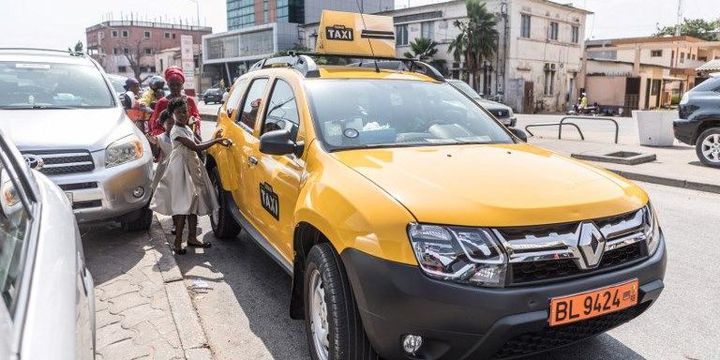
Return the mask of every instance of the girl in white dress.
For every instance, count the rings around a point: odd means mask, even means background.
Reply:
[[[156,187],[150,206],[152,210],[165,215],[172,216],[176,230],[174,247],[176,254],[184,254],[186,250],[182,246],[182,232],[187,219],[188,227],[188,246],[208,248],[212,244],[200,242],[197,238],[197,215],[209,215],[218,209],[218,203],[208,175],[203,164],[197,154],[216,144],[230,146],[231,142],[224,138],[217,138],[207,142],[196,143],[192,132],[187,125],[189,120],[187,104],[183,97],[172,99],[166,110],[174,116],[174,125],[170,133],[172,148],[168,159],[166,168]]]

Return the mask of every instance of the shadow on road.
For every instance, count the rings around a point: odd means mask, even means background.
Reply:
[[[96,286],[101,285],[133,269],[145,256],[144,246],[148,245],[147,236],[140,235],[136,232],[125,232],[117,224],[81,225],[80,230],[87,265],[92,275]]]

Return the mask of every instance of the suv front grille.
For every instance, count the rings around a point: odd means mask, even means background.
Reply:
[[[494,234],[499,238],[508,252],[509,260],[509,276],[507,286],[518,286],[555,281],[613,270],[629,266],[647,257],[646,234],[646,207],[636,211],[611,217],[582,222],[511,228],[499,228],[494,230]],[[586,263],[588,255],[579,245],[579,241],[587,235],[588,222],[592,224],[605,241],[602,252],[589,254],[595,256],[596,263]]]
[[[518,335],[506,341],[506,342],[495,355],[494,358],[499,359],[526,355],[559,347],[602,333],[631,320],[644,312],[652,302],[645,302],[624,310],[581,321],[575,323],[553,327],[546,326],[543,330]]]
[[[75,150],[59,152],[55,151],[33,151],[23,152],[23,156],[29,161],[32,162],[31,166],[46,175],[55,175],[79,173],[92,171],[95,168],[92,156],[87,150]],[[38,166],[38,160],[42,162],[42,166]]]

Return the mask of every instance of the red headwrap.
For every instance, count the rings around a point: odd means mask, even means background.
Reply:
[[[165,78],[167,82],[170,82],[174,80],[178,80],[183,83],[185,82],[185,78],[183,70],[179,67],[175,66],[171,66],[166,69],[164,73]]]

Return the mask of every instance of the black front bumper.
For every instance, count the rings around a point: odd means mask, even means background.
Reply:
[[[345,250],[341,255],[353,288],[365,329],[373,346],[384,359],[466,359],[505,358],[525,355],[563,346],[606,331],[637,316],[649,307],[662,291],[666,262],[664,238],[660,247],[652,257],[638,264],[616,271],[545,285],[497,289],[463,286],[431,279],[423,274],[418,267],[383,260],[352,249]],[[624,282],[636,278],[640,284],[639,304],[632,308],[576,323],[550,328],[547,321],[550,298],[578,293]],[[406,355],[401,348],[401,337],[407,334],[422,335],[424,344],[414,356]]]

